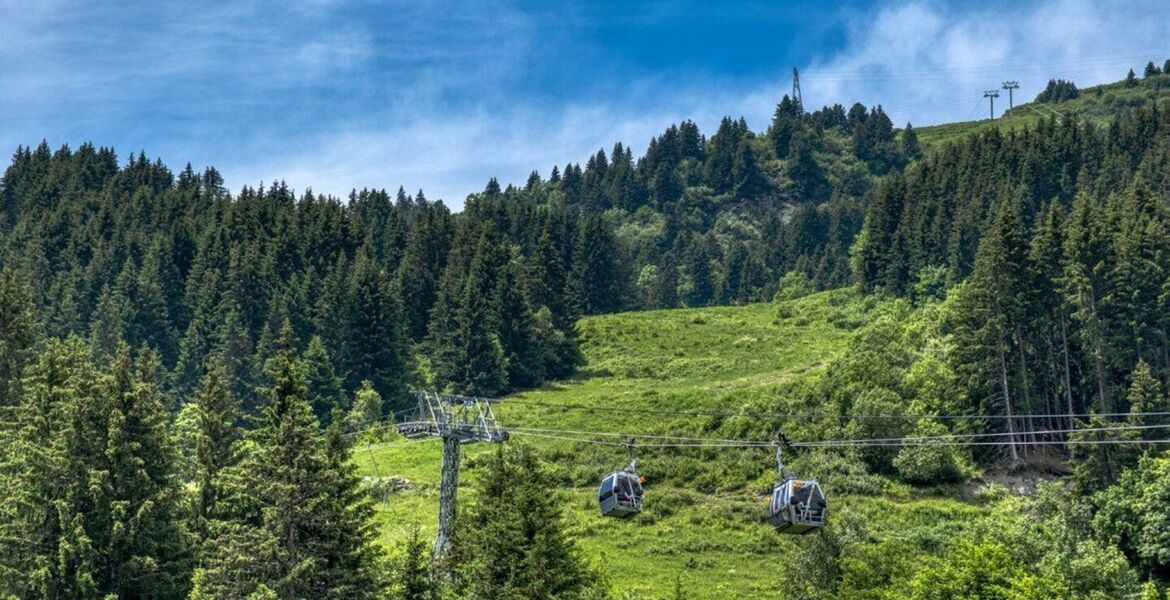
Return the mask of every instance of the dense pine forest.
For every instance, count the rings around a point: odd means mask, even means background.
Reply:
[[[1105,498],[1059,526],[1108,523],[1107,534],[1086,533],[1118,576],[1079,594],[1156,593],[1170,574],[1165,510],[1170,484],[1156,446],[1099,444],[1119,436],[1106,428],[1123,422],[1128,441],[1159,441],[1170,383],[1170,106],[1163,101],[1170,74],[1152,64],[1118,84],[1083,90],[1054,80],[1038,99],[1065,112],[925,144],[911,125],[896,128],[881,107],[835,105],[812,111],[785,95],[765,131],[751,131],[743,119],[725,118],[709,137],[690,120],[668,127],[638,157],[623,143],[506,188],[493,178],[456,213],[423,193],[362,189],[343,199],[296,191],[279,182],[231,191],[215,168],[173,170],[161,161],[96,145],[19,147],[0,181],[0,489],[0,594],[18,598],[517,598],[598,598],[610,596],[604,574],[582,556],[565,528],[553,488],[560,482],[530,446],[484,459],[479,492],[502,501],[472,505],[445,577],[434,574],[420,535],[387,557],[378,541],[373,501],[353,462],[352,446],[374,423],[392,421],[414,406],[407,390],[422,387],[469,395],[502,396],[569,380],[590,368],[582,351],[580,318],[621,312],[776,302],[849,286],[862,303],[893,302],[896,319],[863,332],[820,380],[782,398],[754,399],[748,408],[763,412],[798,403],[844,420],[799,425],[827,437],[896,438],[913,435],[1007,435],[971,451],[859,449],[844,457],[891,481],[925,487],[961,483],[979,469],[1043,470],[1083,497]],[[1107,116],[1078,114],[1073,104],[1119,94]],[[704,433],[767,435],[780,419],[746,430],[719,421]],[[1058,589],[1041,583],[994,597],[1039,598]],[[854,415],[922,414],[903,428]],[[933,599],[951,577],[939,572],[913,596]],[[1142,497],[1116,495],[1118,479]],[[972,548],[972,565],[993,559]]]

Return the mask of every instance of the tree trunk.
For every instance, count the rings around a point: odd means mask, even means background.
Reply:
[[[1061,332],[1061,338],[1064,368],[1064,383],[1067,406],[1068,424],[1069,429],[1074,427],[1073,421],[1075,412],[1071,386],[1071,372],[1069,350],[1067,332],[1066,317],[1063,307],[1059,312]]]
[[[1009,386],[1003,337],[1002,333],[997,335],[997,350],[1000,367],[1000,379],[1001,389],[1004,399],[1007,425],[1008,429],[1008,440],[1010,452],[1013,463],[1019,462],[1019,455],[1016,447],[1015,432]]]

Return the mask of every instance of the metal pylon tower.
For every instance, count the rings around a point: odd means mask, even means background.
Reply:
[[[984,97],[989,99],[990,103],[990,118],[993,119],[995,118],[994,105],[994,99],[999,97],[999,90],[990,90],[984,92]]]
[[[798,114],[803,112],[803,104],[801,96],[801,92],[798,69],[794,66],[793,69],[792,99],[796,106]]]
[[[1019,85],[1018,81],[1007,81],[1003,82],[1002,89],[1007,90],[1009,97],[1009,111],[1014,107],[1013,90],[1019,89]]]
[[[395,429],[408,438],[438,437],[443,440],[438,531],[434,545],[433,558],[436,564],[443,565],[443,560],[449,551],[456,520],[457,497],[461,444],[479,442],[502,443],[508,439],[509,433],[498,425],[492,409],[495,399],[447,394],[427,391],[415,390],[413,394],[418,402],[412,419],[398,424]]]

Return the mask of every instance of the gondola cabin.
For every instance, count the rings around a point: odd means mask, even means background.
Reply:
[[[774,487],[770,504],[770,521],[778,533],[799,535],[808,533],[823,527],[826,521],[827,505],[825,496],[816,480],[804,480],[791,478],[780,483]]]
[[[627,471],[616,471],[603,478],[598,493],[600,512],[602,516],[618,518],[628,518],[639,513],[642,509],[643,489],[640,479],[635,473]]]

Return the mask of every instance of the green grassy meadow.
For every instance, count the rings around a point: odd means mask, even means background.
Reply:
[[[731,412],[772,404],[796,381],[814,376],[845,350],[853,330],[871,314],[885,309],[881,302],[839,289],[777,304],[641,312],[585,318],[580,325],[582,349],[588,361],[577,378],[503,399],[496,414],[504,426],[648,434],[725,435],[738,427],[722,418],[620,412],[612,409],[636,409]],[[557,481],[569,528],[584,552],[611,580],[617,597],[665,597],[678,578],[691,598],[776,597],[777,580],[786,576],[786,558],[801,551],[811,537],[788,538],[774,533],[764,520],[768,492],[775,477],[771,449],[647,449],[639,453],[639,467],[647,479],[646,512],[629,521],[604,520],[596,512],[594,486],[603,474],[626,464],[625,449],[529,436],[515,431],[511,441],[537,447]],[[364,476],[406,476],[416,488],[394,495],[377,509],[384,543],[393,548],[415,529],[433,536],[437,514],[440,445],[437,440],[409,441],[398,438],[355,447],[355,460]],[[901,535],[907,523],[929,524],[931,535],[946,535],[941,522],[961,523],[987,509],[943,497],[915,497],[905,488],[881,498],[834,495],[830,486],[831,518],[846,513],[882,516],[870,530],[872,536]],[[464,447],[463,481],[474,481],[481,457],[495,448],[477,444]],[[472,486],[460,488],[460,503],[475,502]],[[539,406],[535,403],[597,407],[596,411]],[[746,424],[740,437],[758,439],[760,434]]]
[[[999,113],[999,118],[960,122],[915,128],[920,142],[924,148],[937,148],[962,139],[971,134],[997,129],[1002,133],[1024,129],[1050,117],[1054,111],[1062,115],[1076,115],[1083,120],[1104,124],[1126,110],[1170,101],[1170,75],[1160,75],[1148,80],[1140,80],[1135,87],[1125,87],[1123,81],[1082,89],[1078,98],[1058,103],[1043,105],[1018,96],[1013,110]],[[1001,111],[1007,102],[1006,94],[997,101],[997,111]],[[980,114],[986,116],[986,104]]]

